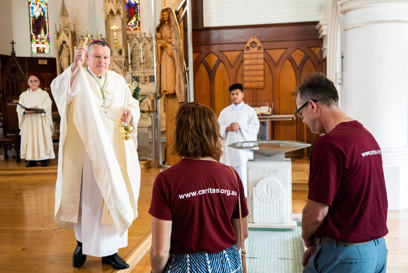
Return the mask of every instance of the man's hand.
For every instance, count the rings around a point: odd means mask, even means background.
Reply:
[[[32,110],[25,110],[24,113],[27,114],[32,114],[35,112]],[[38,109],[40,107],[38,106],[35,106],[30,108],[34,109]]]
[[[125,124],[130,124],[130,122],[131,122],[133,118],[132,114],[130,110],[125,108],[123,111],[121,119],[121,121],[127,123]]]
[[[238,131],[240,128],[239,124],[234,122],[230,124],[226,129],[227,132],[232,131]]]
[[[86,52],[87,52],[85,48],[81,46],[76,51],[74,57],[74,62],[71,68],[71,71],[74,75],[80,69],[85,61]]]
[[[317,246],[315,245],[311,245],[313,246],[308,247],[304,253],[302,261],[302,265],[305,267],[308,263],[310,259],[315,253],[317,249]]]

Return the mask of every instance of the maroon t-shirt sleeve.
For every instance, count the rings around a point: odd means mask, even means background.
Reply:
[[[154,184],[152,194],[152,198],[150,207],[149,212],[151,215],[162,220],[172,220],[172,216],[168,198],[169,194],[168,188],[165,183],[165,179],[163,176],[163,174],[159,174],[156,178]]]
[[[242,217],[244,217],[248,216],[249,212],[247,206],[247,204],[243,187],[242,182],[237,172],[234,170],[236,177],[238,180],[240,196],[241,203],[241,207]],[[237,202],[232,218],[239,218],[239,207],[238,202]],[[234,177],[235,182],[236,184],[236,181]]]
[[[343,165],[341,153],[336,147],[323,141],[318,141],[313,148],[314,150],[312,153],[310,174],[309,181],[309,188],[308,199],[314,201],[326,204],[331,206],[340,186],[340,182],[342,170],[340,169]]]

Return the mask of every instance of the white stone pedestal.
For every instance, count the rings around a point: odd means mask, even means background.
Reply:
[[[281,160],[274,160],[248,161],[247,167],[248,173],[248,197],[247,201],[249,212],[249,225],[252,227],[287,228],[296,228],[296,223],[292,218],[292,190],[291,163],[290,159],[283,159]]]
[[[285,153],[308,147],[311,144],[301,142],[286,140],[271,140],[267,141],[246,141],[234,143],[229,145],[230,147],[254,152],[254,160],[247,163],[247,181],[248,197],[247,202],[249,210],[249,214],[248,219],[250,227],[269,228],[296,228],[296,222],[292,220],[292,176],[291,163],[290,159],[284,158]]]

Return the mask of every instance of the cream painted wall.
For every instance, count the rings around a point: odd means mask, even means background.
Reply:
[[[24,0],[12,0],[12,22],[13,38],[16,43],[15,46],[16,56],[31,56],[30,49],[30,32],[29,28],[28,5],[28,1]]]
[[[31,54],[30,47],[30,33],[28,9],[28,1],[24,0],[11,0],[12,6],[12,10],[11,14],[12,18],[12,26],[13,38],[16,43],[15,47],[16,55],[19,56],[32,56],[51,57],[55,57],[54,49],[53,44],[54,32],[53,23],[56,17],[55,12],[55,1],[50,1],[49,6],[49,17],[50,19],[49,24],[50,29],[51,54],[43,54],[39,55]]]
[[[2,4],[0,11],[0,22],[2,26],[0,33],[2,38],[0,41],[0,54],[10,55],[11,49],[10,43],[13,38],[16,43],[15,48],[17,56],[30,56],[55,57],[54,41],[55,39],[55,24],[59,25],[59,17],[61,8],[62,0],[58,0],[48,1],[49,15],[49,23],[51,50],[51,54],[31,54],[30,47],[30,35],[27,0],[1,0]],[[105,28],[105,21],[103,11],[103,6],[104,0],[65,0],[65,4],[70,16],[71,23],[79,35],[83,35],[90,32],[94,37],[101,34],[106,37]],[[158,23],[158,19],[160,12],[161,0],[141,0],[141,31],[153,35],[155,27]],[[153,17],[153,7],[156,11],[156,21]]]
[[[310,21],[315,21],[319,20],[320,16],[322,0],[311,0],[307,1],[297,0],[258,0],[250,3],[246,0],[238,0],[234,1],[222,0],[204,0],[204,22],[206,26],[239,25]],[[0,42],[0,54],[10,54],[11,48],[9,43],[13,38],[16,43],[15,47],[17,56],[37,56],[30,53],[30,36],[27,0],[2,0],[2,5],[0,21],[2,26],[1,34],[2,38]],[[104,0],[65,0],[66,5],[72,22],[79,35],[83,35],[87,32],[94,35],[99,34],[105,34],[105,25],[103,13],[103,4]],[[161,0],[141,0],[141,20],[142,32],[153,33],[158,22],[158,18],[161,5]],[[49,21],[51,45],[51,53],[46,55],[38,55],[44,57],[55,57],[54,43],[55,29],[55,23],[59,24],[59,16],[62,0],[49,1]],[[156,17],[154,20],[152,9],[155,8]]]
[[[59,25],[59,18],[62,0],[54,0],[48,2],[49,16],[49,25],[51,48],[51,54],[31,54],[30,47],[30,34],[28,12],[28,0],[1,0],[11,4],[11,12],[9,12],[12,24],[8,28],[4,27],[1,32],[2,37],[11,31],[11,37],[16,43],[15,48],[17,56],[30,56],[55,57],[54,41],[55,37],[55,24]],[[94,35],[102,33],[105,33],[105,26],[103,14],[103,0],[66,0],[65,3],[71,18],[71,22],[75,27],[79,35],[83,35],[87,32]],[[8,41],[0,43],[1,47],[0,46],[1,53],[10,54],[10,47],[7,48]],[[5,14],[6,13],[5,9],[2,9],[1,14]]]
[[[159,24],[159,20],[161,8],[162,5],[161,0],[140,0],[141,6],[141,31],[144,32],[149,35],[149,34],[154,35],[156,26]],[[153,13],[153,9],[155,10]]]
[[[316,21],[320,20],[322,12],[323,0],[258,0],[254,1],[242,0],[203,0],[204,26],[206,27],[244,25],[263,24],[280,23],[297,22]]]
[[[105,37],[105,22],[103,12],[103,0],[65,0],[65,4],[69,13],[71,22],[75,27],[76,30],[79,35],[84,35],[87,33],[91,34],[95,37],[97,35],[103,34]],[[59,16],[62,0],[55,0],[55,2],[58,2],[58,9],[57,16]],[[59,25],[59,18],[57,21]]]
[[[3,27],[1,28],[5,31],[1,31],[0,48],[0,54],[9,55],[11,52],[11,47],[10,43],[13,39],[12,18],[11,0],[2,0],[0,12],[0,25]]]

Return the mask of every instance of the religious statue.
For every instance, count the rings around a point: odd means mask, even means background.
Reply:
[[[166,137],[167,141],[166,148],[166,158],[165,160],[167,165],[175,165],[181,158],[173,152],[174,148],[174,140],[175,120],[179,105],[185,101],[185,85],[182,43],[179,26],[174,12],[171,8],[167,7],[161,10],[160,23],[156,29],[157,82],[159,91],[164,97],[164,109],[166,116]]]
[[[182,51],[180,30],[174,11],[170,8],[165,8],[161,11],[160,24],[156,29],[157,65],[158,86],[161,94],[176,94],[178,102],[181,103],[185,101],[185,81],[184,74],[183,55]]]
[[[68,46],[64,43],[61,50],[60,55],[60,59],[59,59],[62,71],[63,71],[68,67],[70,63],[69,56],[69,51]]]

